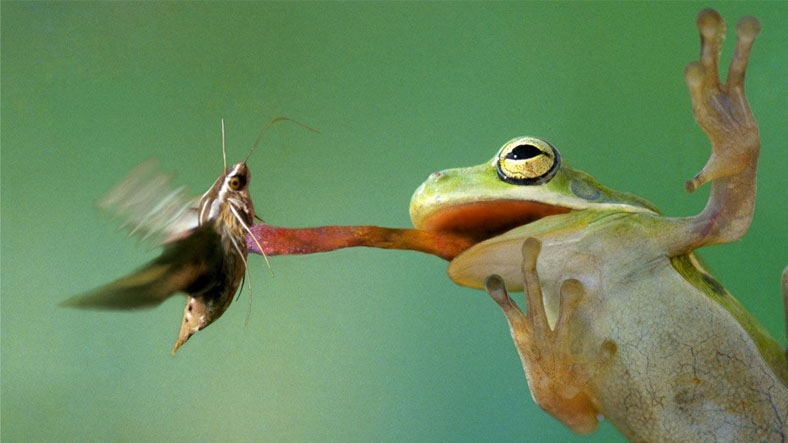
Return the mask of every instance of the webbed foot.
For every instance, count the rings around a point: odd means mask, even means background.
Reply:
[[[711,143],[712,151],[707,163],[695,177],[685,183],[687,191],[692,192],[705,183],[711,181],[712,187],[708,202],[703,212],[694,217],[675,220],[679,228],[676,235],[665,234],[664,238],[670,256],[686,253],[701,246],[731,242],[743,236],[749,227],[752,219],[756,190],[756,174],[760,143],[758,126],[748,104],[744,86],[744,80],[752,46],[760,30],[760,23],[754,17],[748,16],[741,18],[736,27],[737,38],[735,52],[731,61],[726,82],[721,85],[718,67],[720,51],[726,28],[725,23],[716,11],[707,8],[698,14],[697,23],[701,38],[701,51],[700,60],[689,63],[684,72],[689,91],[695,120],[707,135]]]
[[[718,13],[710,8],[700,12],[697,19],[697,24],[701,37],[701,60],[689,63],[685,70],[685,78],[689,88],[695,119],[708,136],[712,144],[712,153],[705,167],[692,179],[686,182],[687,192],[692,192],[706,182],[739,173],[757,160],[759,145],[759,134],[757,125],[748,104],[744,88],[744,79],[752,45],[760,30],[760,23],[754,17],[744,16],[736,26],[737,39],[735,52],[731,62],[726,83],[720,84],[718,67],[722,41],[725,35],[726,25]]]
[[[527,315],[522,312],[506,291],[504,282],[498,275],[490,275],[485,282],[485,289],[502,309],[509,324],[512,337],[521,359],[534,401],[542,408],[561,421],[577,433],[588,433],[594,430],[598,423],[598,412],[591,399],[583,390],[603,365],[608,362],[616,350],[615,344],[608,339],[603,343],[595,356],[586,361],[581,361],[570,352],[570,327],[573,316],[585,293],[584,286],[576,279],[565,280],[561,285],[558,317],[554,329],[550,329],[545,312],[541,288],[536,270],[536,263],[541,247],[541,241],[530,237],[523,245],[523,272],[525,284]]]

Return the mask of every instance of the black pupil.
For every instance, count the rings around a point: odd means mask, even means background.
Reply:
[[[514,160],[523,160],[532,158],[537,156],[543,154],[543,151],[536,147],[532,145],[528,144],[518,145],[507,154],[506,158]]]
[[[230,183],[234,188],[238,188],[242,187],[243,183],[244,180],[239,176],[237,176],[232,178]]]

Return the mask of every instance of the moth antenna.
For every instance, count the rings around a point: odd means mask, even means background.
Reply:
[[[223,118],[221,119],[222,133],[222,143],[223,165],[224,165],[223,174],[227,169],[226,146],[225,139],[225,122]]]
[[[262,139],[263,136],[272,125],[280,121],[286,120],[295,123],[304,128],[315,133],[319,134],[319,131],[300,122],[294,119],[287,117],[276,117],[267,124],[261,131],[257,138],[255,143],[243,161],[244,164],[254,151]]]
[[[230,209],[233,214],[241,225],[247,232],[252,238],[260,250],[263,256],[272,277],[274,277],[273,271],[267,256],[265,253],[263,248],[248,226],[243,220],[238,213],[234,207],[235,206],[229,205]]]

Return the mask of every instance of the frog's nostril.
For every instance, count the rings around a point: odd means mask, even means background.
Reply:
[[[440,172],[433,172],[429,177],[429,179],[438,179],[438,178],[443,176],[444,175]]]

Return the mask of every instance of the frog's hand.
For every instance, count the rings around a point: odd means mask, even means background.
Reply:
[[[581,283],[575,279],[565,280],[561,286],[559,312],[554,329],[550,329],[544,308],[541,289],[536,269],[536,261],[541,245],[536,238],[528,238],[523,247],[523,273],[525,281],[527,315],[523,314],[519,307],[507,294],[503,280],[498,275],[490,275],[485,282],[485,289],[502,309],[509,324],[512,337],[521,359],[534,402],[576,432],[584,434],[592,432],[598,424],[599,414],[592,400],[584,390],[589,381],[597,372],[615,353],[615,344],[608,340],[604,342],[595,356],[590,356],[586,362],[578,361],[570,351],[570,337],[569,330],[573,315],[585,292]]]
[[[756,173],[760,144],[758,126],[749,107],[744,88],[744,79],[752,45],[760,30],[760,23],[754,17],[744,16],[736,26],[737,39],[735,52],[731,61],[726,83],[721,85],[718,71],[719,56],[726,25],[717,12],[709,9],[699,12],[697,23],[701,37],[701,56],[699,62],[691,62],[684,71],[692,102],[695,120],[708,136],[712,146],[712,153],[704,168],[692,179],[686,183],[687,192],[692,192],[707,181],[712,182],[709,200],[704,210],[694,217],[673,220],[676,224],[676,230],[664,237],[667,248],[672,255],[677,255],[705,245],[731,242],[741,237],[748,229],[752,219],[756,189]]]

